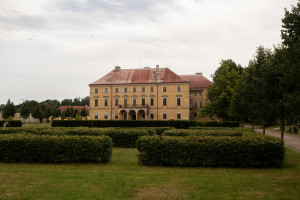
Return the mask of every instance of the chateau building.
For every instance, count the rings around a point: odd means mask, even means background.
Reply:
[[[184,75],[180,76],[167,68],[160,68],[157,64],[156,68],[145,67],[144,69],[122,69],[117,66],[109,73],[98,80],[90,84],[90,102],[89,115],[90,119],[98,119],[121,120],[125,119],[132,120],[182,120],[197,119],[197,109],[207,103],[206,96],[206,89],[211,82],[199,73],[195,75]]]

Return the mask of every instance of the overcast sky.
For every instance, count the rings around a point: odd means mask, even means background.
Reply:
[[[280,36],[281,20],[284,15],[284,8],[290,9],[291,5],[296,5],[298,0],[152,0],[0,0],[0,104],[5,104],[9,98],[17,105],[24,100],[33,100],[42,101],[48,99],[56,99],[61,100],[67,98],[84,97],[89,95],[89,89],[88,85],[114,69],[115,65],[126,68],[154,67],[158,64],[162,67],[168,67],[178,74],[193,74],[200,71],[208,78],[214,73],[222,59],[231,59],[243,66],[247,65],[259,45],[270,47],[281,42]]]

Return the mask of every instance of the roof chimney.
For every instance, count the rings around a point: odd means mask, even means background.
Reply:
[[[159,65],[156,65],[156,72],[159,72]]]
[[[120,67],[119,66],[115,66],[115,72],[120,72]]]
[[[198,72],[198,73],[195,74],[197,75],[202,75],[202,72]]]

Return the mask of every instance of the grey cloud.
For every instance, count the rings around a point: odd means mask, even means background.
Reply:
[[[99,9],[104,10],[108,12],[121,12],[132,11],[136,12],[145,11],[149,9],[157,4],[165,4],[172,3],[173,0],[162,1],[156,0],[125,0],[127,1],[119,0],[93,0],[81,1],[65,0],[60,3],[59,7],[60,7],[65,10],[70,10],[76,12],[95,10]]]
[[[8,29],[20,30],[18,29],[27,30],[36,30],[43,29],[47,27],[47,21],[44,17],[35,15],[13,14],[15,15],[11,16],[0,15],[0,22],[1,26],[0,27],[3,29],[10,30]]]

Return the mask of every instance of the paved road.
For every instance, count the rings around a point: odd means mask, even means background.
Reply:
[[[284,137],[285,146],[295,151],[300,153],[300,137],[291,135],[289,134],[285,134]],[[277,132],[269,130],[266,129],[266,134],[269,135],[275,136],[281,138],[281,136],[280,132]],[[255,126],[255,129],[253,129],[257,132],[263,132],[263,129],[259,127]],[[249,124],[245,124],[245,127],[250,128],[252,128],[253,127]]]

